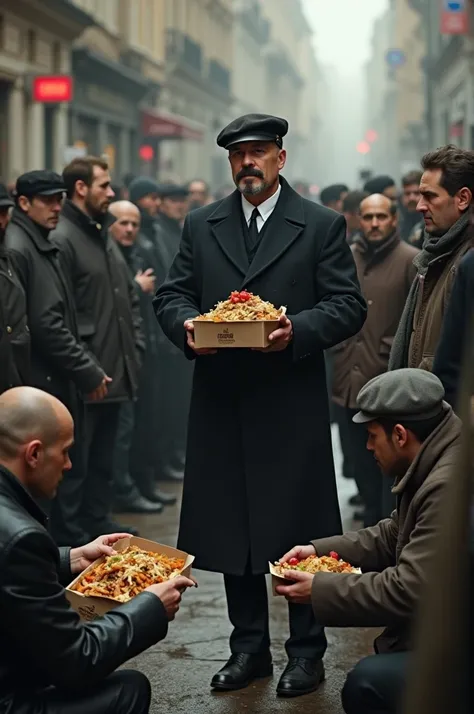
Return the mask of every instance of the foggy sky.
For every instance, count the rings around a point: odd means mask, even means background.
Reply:
[[[315,33],[315,45],[317,49],[318,58],[323,62],[335,66],[339,72],[350,74],[360,68],[367,59],[369,54],[371,34],[374,20],[386,10],[388,5],[388,0],[303,0],[304,7],[307,17],[311,24]]]
[[[358,142],[364,138],[365,131],[369,128],[366,124],[366,106],[364,73],[363,68],[370,55],[370,43],[375,19],[387,9],[389,0],[303,0],[305,12],[315,34],[314,44],[318,61],[323,68],[329,90],[319,111],[321,126],[320,131],[324,139],[322,143],[325,148],[316,172],[316,180],[322,186],[332,183],[347,183],[351,189],[360,186],[359,171],[368,165],[368,158],[357,153],[356,148]]]

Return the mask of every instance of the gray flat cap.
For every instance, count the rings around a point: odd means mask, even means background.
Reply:
[[[441,381],[432,373],[419,369],[406,368],[388,372],[372,379],[360,391],[357,398],[357,405],[360,410],[352,419],[357,423],[364,423],[384,418],[392,420],[411,421],[428,419],[436,416],[442,411],[445,391]]]

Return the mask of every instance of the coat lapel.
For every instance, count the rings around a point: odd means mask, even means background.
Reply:
[[[266,229],[256,254],[250,266],[246,272],[244,286],[267,269],[283,255],[302,233],[306,224],[302,199],[289,185],[284,178],[280,177],[282,188],[281,194],[273,213],[270,217],[271,223]]]
[[[211,231],[226,256],[241,273],[243,278],[246,275],[249,265],[246,253],[244,237],[242,233],[242,225],[240,195],[238,191],[236,191],[224,199],[212,214],[207,219],[211,226]]]

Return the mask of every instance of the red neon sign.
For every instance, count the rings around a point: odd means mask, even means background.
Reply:
[[[71,76],[63,75],[52,76],[38,76],[33,79],[33,100],[37,102],[49,103],[67,102],[71,101],[73,96],[73,80]]]

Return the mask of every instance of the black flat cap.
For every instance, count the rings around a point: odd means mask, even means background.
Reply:
[[[441,381],[433,374],[421,369],[406,368],[388,372],[374,378],[367,383],[360,391],[357,397],[357,405],[360,410],[352,419],[357,423],[365,423],[383,418],[398,421],[420,421],[438,416],[443,409],[443,402],[445,391]]]
[[[132,180],[128,187],[130,201],[134,203],[148,195],[155,194],[159,194],[159,186],[157,182],[151,178],[143,176],[137,177]]]
[[[218,146],[227,149],[234,144],[249,141],[268,141],[275,142],[281,149],[283,145],[283,138],[288,132],[289,125],[285,119],[269,115],[259,114],[249,114],[240,117],[234,120],[226,127],[221,131],[217,138],[217,142]]]
[[[168,183],[170,184],[159,184],[159,194],[161,198],[182,199],[186,199],[189,195],[189,190],[187,186]]]
[[[66,187],[61,176],[53,171],[45,170],[35,170],[22,174],[17,180],[15,194],[18,196],[35,197],[33,196],[43,195],[47,196],[66,192]]]
[[[14,206],[14,202],[11,198],[5,185],[0,182],[0,208],[8,208]]]

